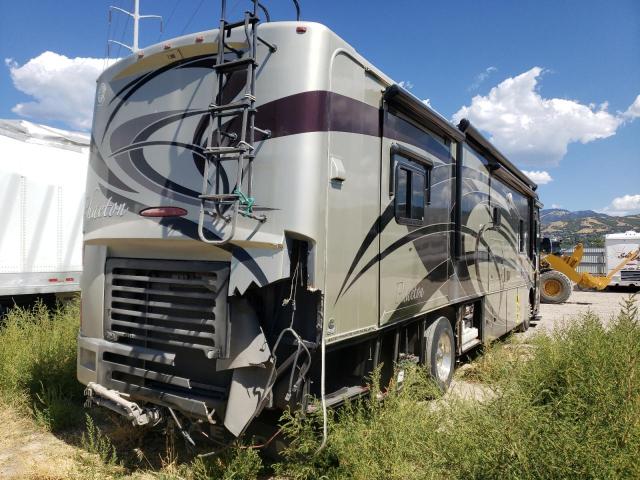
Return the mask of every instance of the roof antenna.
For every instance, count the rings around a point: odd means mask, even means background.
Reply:
[[[132,46],[127,45],[118,41],[109,39],[107,42],[119,45],[129,50],[133,53],[139,52],[139,46],[138,42],[139,36],[139,20],[144,19],[151,18],[160,20],[160,31],[163,32],[163,23],[162,16],[156,15],[140,15],[139,11],[141,6],[139,6],[140,0],[134,0],[134,11],[130,12],[116,6],[109,6],[109,23],[111,23],[112,13],[114,10],[125,14],[133,18],[133,42]]]

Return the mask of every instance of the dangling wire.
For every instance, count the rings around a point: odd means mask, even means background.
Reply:
[[[298,0],[293,0],[294,5],[296,10],[296,21],[300,21],[301,13],[300,6]]]
[[[265,20],[266,22],[270,22],[271,20],[270,15],[267,9],[262,3],[258,1],[257,3],[258,7],[262,10],[265,16]]]
[[[320,386],[321,390],[321,405],[323,418],[322,441],[315,453],[316,456],[326,447],[328,439],[328,423],[327,408],[325,388],[326,362],[324,331],[321,341],[321,376],[320,380],[321,384]]]
[[[284,306],[291,304],[292,308],[291,320],[289,328],[292,328],[294,323],[296,307],[296,303],[295,299],[297,291],[297,284],[299,273],[300,262],[298,261],[294,270],[291,283],[290,293],[289,297],[284,300],[282,304]]]

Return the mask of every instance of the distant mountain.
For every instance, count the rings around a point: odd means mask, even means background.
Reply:
[[[640,215],[633,215],[622,217],[613,216],[588,210],[574,212],[563,209],[545,209],[540,212],[542,236],[561,239],[563,246],[571,246],[579,242],[589,246],[601,246],[604,242],[604,235],[611,233],[618,233],[630,230],[640,231]]]

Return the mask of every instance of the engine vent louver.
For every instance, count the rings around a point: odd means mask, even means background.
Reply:
[[[107,260],[105,302],[105,340],[130,346],[142,352],[157,352],[174,355],[174,363],[158,362],[133,354],[129,356],[105,353],[104,364],[110,372],[111,380],[127,385],[128,391],[157,391],[203,397],[218,396],[224,391],[215,379],[215,359],[226,355],[227,331],[227,280],[229,272],[228,262],[197,262],[112,258]]]

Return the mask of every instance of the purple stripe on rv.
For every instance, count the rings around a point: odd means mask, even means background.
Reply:
[[[338,131],[375,136],[379,136],[379,109],[354,99],[338,94],[326,91],[308,91],[275,100],[259,107],[256,119],[256,124],[271,129],[273,137],[277,137],[310,132]]]
[[[258,107],[256,122],[257,127],[271,130],[272,138],[303,133],[332,131],[353,133],[380,137],[380,107],[375,107],[350,97],[327,91],[308,91],[278,99]],[[409,134],[406,130],[413,127],[398,121],[389,121],[384,124],[384,136],[391,139],[407,142],[425,150],[445,161],[450,160],[450,151],[429,135],[418,136]],[[230,130],[237,131],[234,124]]]

